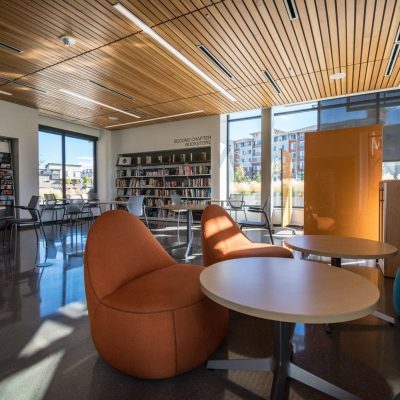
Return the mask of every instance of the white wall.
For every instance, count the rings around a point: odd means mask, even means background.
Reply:
[[[159,124],[141,127],[126,129],[112,133],[112,155],[115,165],[117,161],[118,154],[163,150],[169,150],[185,148],[185,143],[175,143],[173,139],[180,139],[211,135],[211,172],[212,198],[218,198],[225,193],[221,191],[220,178],[220,164],[227,161],[222,159],[220,151],[221,134],[220,136],[221,128],[220,115]],[[115,179],[115,166],[113,176]]]
[[[18,148],[19,158],[18,163],[19,179],[19,183],[16,189],[19,195],[19,203],[24,205],[28,203],[32,195],[38,194],[38,147],[37,140],[38,118],[37,110],[18,105],[11,103],[0,101],[0,136],[18,139]]]

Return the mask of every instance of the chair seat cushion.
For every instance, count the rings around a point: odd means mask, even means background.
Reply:
[[[256,226],[265,227],[266,223],[265,221],[261,222],[262,221],[248,221],[244,220],[239,222],[238,221],[238,225],[243,226]]]
[[[102,304],[122,311],[134,313],[152,313],[169,311],[190,306],[201,301],[204,297],[199,284],[199,276],[204,267],[184,264],[177,264],[170,267],[160,269],[141,276],[127,283],[102,300]]]
[[[31,218],[28,218],[24,219],[7,219],[7,224],[16,224],[33,223],[38,222],[38,221]]]
[[[225,254],[221,257],[221,261],[235,258],[254,257],[274,257],[293,258],[292,252],[286,248],[279,246],[272,245],[261,243],[249,243],[240,246],[229,252]]]

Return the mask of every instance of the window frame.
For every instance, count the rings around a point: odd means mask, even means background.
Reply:
[[[66,137],[85,140],[93,142],[93,175],[94,173],[93,186],[94,192],[97,192],[97,147],[98,137],[84,134],[76,132],[48,126],[44,125],[39,125],[38,134],[41,132],[58,135],[61,136],[61,151],[62,157],[61,161],[62,165],[62,192],[63,198],[66,198],[66,152],[65,141]]]

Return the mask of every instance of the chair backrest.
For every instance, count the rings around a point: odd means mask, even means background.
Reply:
[[[39,202],[39,196],[35,195],[33,196],[32,196],[28,204],[29,212],[33,220],[34,219],[36,222],[39,218],[38,206]]]
[[[132,214],[139,217],[143,215],[143,209],[144,195],[140,195],[136,196],[130,196],[128,200],[127,207],[128,211]]]
[[[89,191],[87,194],[88,197],[87,197],[89,201],[98,201],[99,199],[98,193],[93,192]]]
[[[243,205],[243,194],[230,194],[229,196],[228,203],[231,208],[234,208],[241,209]]]
[[[45,201],[45,205],[52,205],[56,204],[57,200],[55,194],[51,193],[45,193],[44,196]]]
[[[174,205],[181,205],[182,203],[180,195],[176,194],[172,194],[170,195],[171,199],[171,204]]]
[[[80,213],[82,210],[85,204],[85,201],[81,198],[70,198],[66,206],[66,212],[69,213]]]
[[[213,204],[206,207],[206,208],[203,212],[201,221],[202,227],[202,236],[203,258],[204,265],[209,265],[221,260],[224,255],[244,245],[251,243],[251,241],[245,236],[236,223],[226,211],[221,206]]]
[[[146,226],[136,217],[126,211],[120,210],[112,210],[104,213],[96,219],[90,230],[86,245],[84,261],[85,267],[85,284],[87,296],[91,297],[91,301],[100,300],[126,283],[136,278],[152,271],[176,264],[174,260],[161,245]]]
[[[270,222],[271,220],[271,198],[272,197],[268,196],[264,203],[262,207],[264,214],[268,219]]]

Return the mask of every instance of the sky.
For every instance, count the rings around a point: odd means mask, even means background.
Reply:
[[[93,142],[75,138],[66,137],[65,141],[66,163],[69,164],[76,164],[81,165],[84,169],[89,168],[93,168]],[[39,132],[39,167],[43,169],[48,162],[57,163],[62,163],[62,149],[61,151],[62,136],[45,132]]]

